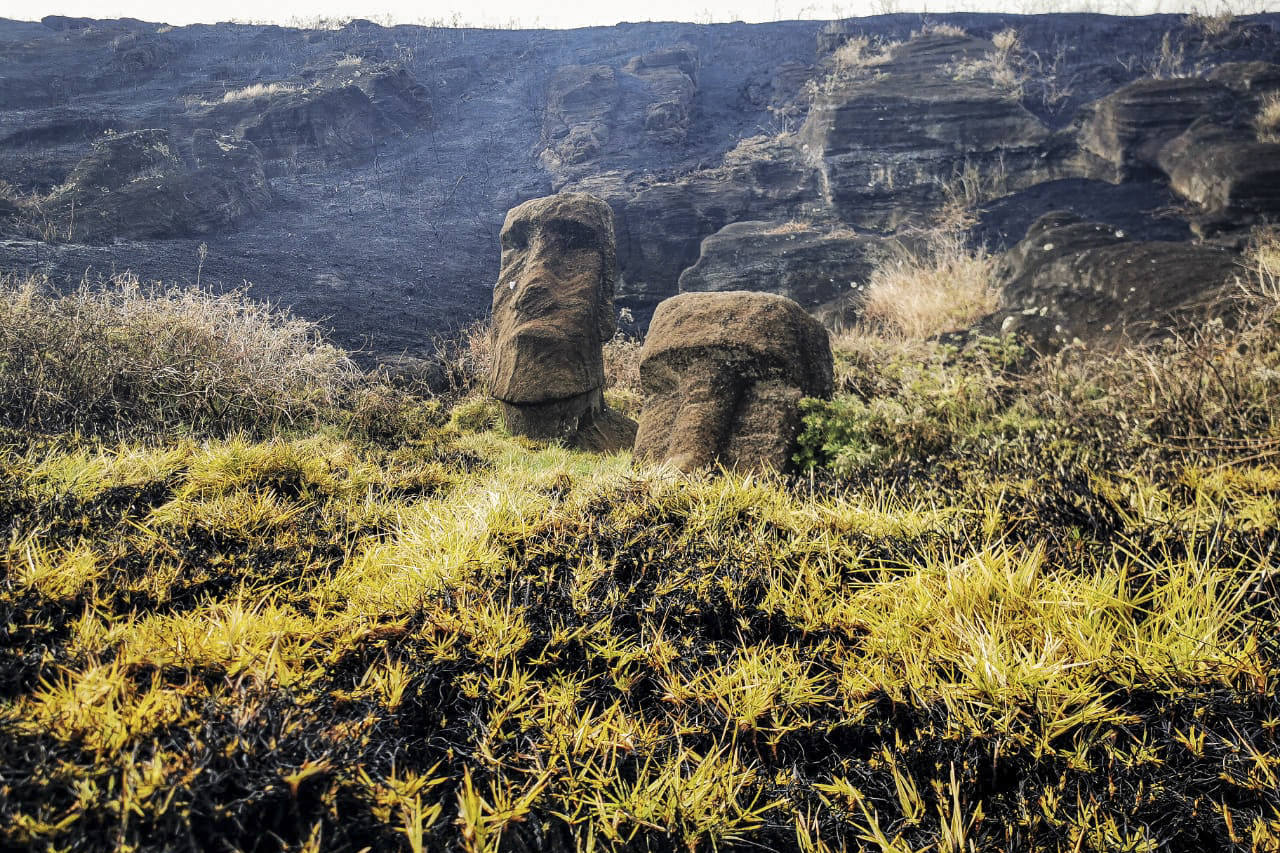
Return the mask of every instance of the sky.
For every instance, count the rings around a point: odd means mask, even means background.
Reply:
[[[176,25],[233,20],[246,22],[312,25],[320,18],[343,20],[361,16],[385,23],[562,28],[613,24],[623,21],[687,21],[702,23],[742,20],[750,22],[796,19],[828,19],[892,12],[999,11],[1003,12],[1092,11],[1120,14],[1198,11],[1212,13],[1228,8],[1237,14],[1280,10],[1280,0],[612,0],[608,2],[525,0],[435,0],[193,0],[0,0],[0,17],[34,20],[49,14],[100,18],[131,17]]]

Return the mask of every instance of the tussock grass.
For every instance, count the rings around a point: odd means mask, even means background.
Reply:
[[[249,100],[297,91],[297,86],[287,83],[273,82],[271,83],[258,83],[250,84],[238,89],[230,90],[224,93],[220,99],[222,103],[229,103]],[[338,65],[353,64],[340,61]]]
[[[1261,107],[1255,121],[1259,141],[1266,142],[1280,142],[1280,95],[1273,95],[1266,100]]]
[[[997,307],[998,293],[993,281],[994,258],[981,251],[973,252],[966,247],[957,232],[935,231],[921,248],[911,249],[903,246],[875,267],[867,283],[862,311],[863,322],[883,334],[919,339],[962,328]]]
[[[949,70],[959,80],[983,80],[1013,100],[1020,100],[1025,96],[1030,76],[1026,60],[1023,56],[1018,32],[1010,27],[992,35],[992,50],[982,57],[958,63]]]

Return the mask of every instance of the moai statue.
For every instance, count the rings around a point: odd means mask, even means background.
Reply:
[[[801,425],[799,402],[804,396],[829,397],[833,389],[833,360],[827,331],[792,299],[756,291],[686,293],[663,301],[656,310],[642,350],[640,370],[645,399],[635,443],[636,458],[665,463],[686,471],[718,464],[741,470],[783,469],[788,468]]]
[[[501,402],[505,423],[513,433],[562,443],[581,449],[607,453],[632,447],[636,423],[606,407],[603,397],[604,373],[602,345],[616,334],[614,293],[618,276],[612,212],[606,203],[586,193],[566,193],[527,201],[508,212],[501,234],[501,270],[493,295],[493,362],[489,390]]]

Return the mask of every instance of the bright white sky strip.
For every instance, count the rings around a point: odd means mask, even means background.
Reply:
[[[613,24],[623,21],[689,21],[697,23],[839,18],[893,12],[983,11],[1011,13],[1086,11],[1120,14],[1174,13],[1199,11],[1212,14],[1226,9],[1238,14],[1280,10],[1280,0],[1025,0],[731,0],[617,0],[610,2],[532,2],[528,0],[410,2],[399,0],[151,0],[0,0],[0,17],[34,20],[49,14],[100,18],[129,17],[177,25],[229,20],[314,26],[319,19],[369,18],[380,23],[563,28]]]

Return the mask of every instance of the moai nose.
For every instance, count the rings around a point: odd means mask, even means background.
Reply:
[[[683,471],[689,471],[708,466],[714,462],[727,434],[736,404],[736,396],[733,392],[732,383],[721,382],[703,375],[686,377],[681,387],[682,399],[673,421],[668,447],[681,449],[667,459],[672,465]]]

